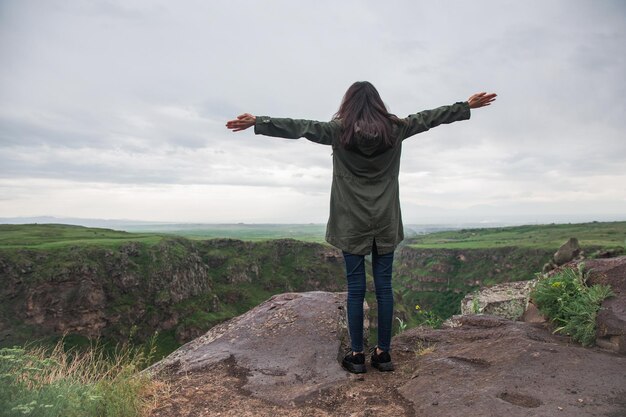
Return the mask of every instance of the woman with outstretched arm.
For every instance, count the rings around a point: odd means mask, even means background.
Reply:
[[[378,308],[378,335],[377,346],[371,350],[371,365],[381,371],[390,371],[394,369],[390,354],[391,333],[393,316],[392,267],[394,251],[404,237],[400,208],[398,179],[402,144],[405,139],[434,127],[470,118],[470,110],[490,105],[497,95],[483,92],[472,95],[468,100],[416,113],[402,119],[388,112],[378,92],[370,82],[355,82],[346,92],[338,111],[330,122],[250,115],[245,113],[227,122],[226,127],[235,132],[253,127],[256,134],[293,139],[304,137],[310,140],[333,148],[333,174],[330,199],[330,211],[325,240],[342,251],[345,262],[348,292],[347,310],[351,349],[341,363],[349,371],[355,373],[366,372],[363,338],[363,304],[366,286],[364,256],[372,253],[372,265]]]

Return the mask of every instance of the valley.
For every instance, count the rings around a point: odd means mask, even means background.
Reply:
[[[96,339],[112,344],[130,340],[141,344],[156,334],[158,359],[223,321],[247,311],[275,294],[293,291],[345,291],[343,258],[340,251],[324,243],[291,239],[247,240],[216,238],[188,238],[166,233],[131,233],[107,229],[60,225],[0,225],[0,347],[35,341],[54,344],[61,336],[69,346],[85,345]],[[420,235],[406,239],[396,253],[394,269],[395,333],[400,325],[412,327],[420,323],[426,310],[441,320],[458,313],[460,301],[465,294],[479,288],[501,282],[532,279],[566,238],[576,236],[587,256],[598,256],[604,250],[623,254],[626,222],[565,225],[525,226],[488,229],[465,229]],[[371,337],[375,337],[376,306],[373,282],[369,277],[367,297],[372,327]]]

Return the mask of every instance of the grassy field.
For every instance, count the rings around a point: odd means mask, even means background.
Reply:
[[[304,241],[322,243],[324,239],[326,226],[321,224],[242,224],[183,224],[161,225],[157,224],[144,226],[128,226],[123,229],[133,232],[147,232],[163,234],[172,234],[192,239],[229,238],[250,241],[261,241],[273,239],[279,239],[290,238]]]
[[[475,249],[483,249],[515,246],[542,249],[556,249],[571,237],[577,237],[582,246],[599,246],[607,248],[616,247],[624,247],[626,243],[626,222],[590,222],[592,223],[535,225],[494,228],[466,229],[433,233],[412,238],[407,244],[412,247],[417,248]]]
[[[220,238],[226,238],[257,242],[278,239],[290,238],[307,242],[324,243],[325,225],[315,224],[294,225],[254,224],[239,224],[209,225],[195,224],[157,225],[129,227],[128,231],[60,224],[30,224],[20,225],[0,224],[0,248],[25,248],[42,249],[74,245],[79,246],[87,244],[109,247],[117,247],[130,241],[145,243],[150,245],[158,243],[165,237],[180,236],[195,240],[202,240]]]
[[[19,225],[0,224],[0,247],[26,247],[43,249],[57,246],[90,244],[115,247],[130,241],[152,244],[157,243],[167,236],[175,235],[197,240],[220,238],[228,238],[249,241],[263,241],[288,238],[311,242],[324,243],[325,225],[319,224],[186,224],[138,226],[123,231],[100,228],[54,224],[41,224]],[[529,225],[491,228],[467,228],[458,230],[429,233],[407,238],[404,243],[415,248],[483,249],[513,246],[546,249],[555,249],[571,237],[577,237],[583,246],[624,247],[626,239],[626,221],[624,222],[597,222],[574,224]]]
[[[44,249],[70,245],[80,246],[85,244],[110,247],[115,247],[131,241],[152,244],[158,243],[164,236],[152,233],[130,233],[108,229],[56,224],[42,224],[16,225],[0,224],[0,248],[31,248]]]
[[[303,241],[325,243],[323,238],[325,226],[319,224],[301,225],[262,225],[240,224],[210,225],[164,225],[146,230],[126,231],[59,224],[34,224],[18,225],[0,224],[0,249],[20,248],[41,249],[80,247],[85,245],[111,248],[134,242],[151,246],[170,238],[180,236],[194,240],[204,240],[218,238],[228,238],[256,242],[270,241],[276,239],[290,238]],[[599,223],[598,222],[579,224],[560,224],[517,226],[492,228],[470,228],[451,231],[440,231],[407,238],[402,244],[415,248],[450,249],[485,249],[507,247],[516,247],[546,249],[556,249],[570,237],[578,237],[582,246],[623,247],[626,239],[626,222]]]

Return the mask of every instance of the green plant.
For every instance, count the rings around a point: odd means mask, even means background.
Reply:
[[[440,328],[443,322],[443,319],[437,315],[434,311],[424,311],[422,315],[423,323],[423,324],[432,328]]]
[[[416,304],[415,307],[416,312],[415,322],[419,325],[423,325],[434,328],[439,328],[443,322],[443,319],[435,312],[431,310],[423,310],[419,304]]]
[[[398,334],[403,332],[405,329],[406,331],[407,323],[403,321],[400,317],[396,317],[396,321],[397,319],[399,323]]]
[[[585,346],[593,345],[595,341],[596,316],[604,299],[614,295],[609,286],[597,284],[590,287],[586,285],[586,276],[583,264],[579,264],[578,269],[566,268],[551,277],[540,279],[531,293],[531,298],[540,310],[544,314],[557,326],[554,332],[559,332],[570,335],[574,341],[578,342]]]
[[[93,345],[84,350],[65,350],[61,339],[50,352],[43,347],[26,346],[0,349],[0,409],[4,416],[90,416],[123,417],[141,415],[148,405],[144,398],[144,392],[150,389],[151,380],[148,376],[137,372],[148,363],[155,349],[155,338],[148,349],[134,348],[123,344],[110,355],[99,345]]]
[[[471,302],[471,310],[473,314],[479,314],[480,312],[480,307],[478,299],[477,290],[474,294],[474,295]]]

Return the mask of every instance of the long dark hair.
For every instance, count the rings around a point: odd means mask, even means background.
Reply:
[[[342,130],[340,138],[341,146],[347,149],[352,148],[354,136],[359,135],[374,137],[378,137],[387,149],[395,144],[392,135],[392,130],[393,124],[400,124],[404,122],[396,116],[388,112],[377,90],[370,82],[364,81],[359,81],[351,85],[346,92],[338,111],[333,117],[335,119],[340,119],[342,124]]]

